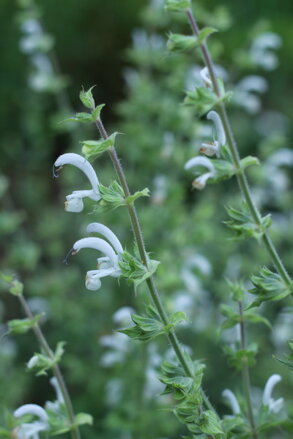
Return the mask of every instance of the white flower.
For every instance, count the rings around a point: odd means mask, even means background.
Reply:
[[[83,203],[83,198],[86,197],[96,201],[100,200],[99,186],[99,182],[96,174],[92,166],[85,158],[78,154],[72,153],[67,153],[58,157],[53,166],[59,169],[58,170],[68,163],[78,168],[85,174],[89,181],[92,187],[92,190],[87,190],[75,191],[71,194],[66,196],[65,210],[69,212],[81,212],[84,206]]]
[[[28,423],[24,423],[15,429],[14,433],[16,434],[16,439],[39,439],[39,432],[48,430],[49,428],[48,420],[48,416],[45,410],[41,407],[35,404],[27,404],[18,408],[14,413],[14,418],[19,418],[27,414],[35,416],[39,418],[39,420]]]
[[[217,139],[212,142],[204,143],[202,143],[202,145],[200,149],[200,152],[210,156],[217,155],[215,156],[220,157],[220,147],[226,144],[226,137],[224,128],[220,117],[217,112],[213,111],[210,111],[207,115],[207,120],[212,120],[215,126],[216,133],[217,137]]]
[[[222,396],[227,399],[234,415],[237,415],[241,413],[240,407],[236,397],[232,391],[228,389],[226,389],[222,392]]]
[[[93,223],[88,226],[87,231],[90,232],[96,232],[101,234],[108,239],[111,245],[103,239],[92,237],[84,238],[76,242],[73,247],[73,252],[75,253],[84,248],[91,248],[102,252],[105,256],[97,259],[98,265],[98,269],[88,271],[86,277],[86,288],[89,290],[98,290],[101,286],[100,278],[107,276],[115,277],[119,277],[121,273],[119,266],[119,257],[123,250],[120,242],[113,232],[104,225],[96,223]]]
[[[260,98],[255,93],[264,93],[267,89],[267,81],[260,76],[256,75],[250,75],[245,77],[239,82],[235,88],[234,93],[233,99],[241,107],[245,108],[248,113],[253,114],[257,113],[260,109],[261,103]]]
[[[283,407],[284,399],[282,398],[275,400],[272,397],[272,392],[276,384],[282,380],[281,376],[277,374],[273,374],[268,380],[265,386],[262,400],[263,404],[263,405],[268,406],[269,410],[269,412],[274,413],[278,413],[281,409]]]
[[[188,170],[197,166],[201,166],[205,167],[210,171],[201,175],[194,180],[192,184],[194,188],[201,190],[205,187],[207,180],[215,176],[216,172],[213,164],[212,163],[208,158],[204,157],[195,157],[189,160],[188,160],[184,167],[187,171]]]
[[[52,411],[57,412],[59,411],[61,406],[64,404],[64,400],[62,392],[60,388],[57,380],[55,376],[50,379],[50,383],[53,387],[55,391],[57,399],[53,402],[49,401],[47,401],[45,406],[46,408],[47,409]]]
[[[115,324],[121,327],[126,327],[131,325],[132,323],[131,315],[134,313],[134,309],[130,307],[125,306],[120,308],[113,314],[113,315],[112,319]]]
[[[206,87],[211,88],[213,87],[212,81],[211,81],[208,68],[206,67],[204,67],[204,68],[200,70],[200,75],[203,82]]]
[[[266,70],[271,70],[275,69],[278,65],[278,59],[276,55],[272,51],[273,49],[277,49],[281,46],[282,42],[280,36],[272,32],[265,32],[257,37],[253,43],[250,50],[250,57],[252,62],[260,66]]]

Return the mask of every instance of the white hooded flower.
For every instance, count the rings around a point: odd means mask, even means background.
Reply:
[[[119,266],[119,259],[120,255],[123,251],[122,245],[114,233],[108,228],[102,224],[97,223],[93,223],[88,226],[87,231],[99,233],[106,237],[110,243],[110,244],[103,239],[92,237],[84,238],[76,242],[73,247],[73,252],[75,253],[84,248],[90,248],[95,249],[103,253],[105,256],[97,259],[98,269],[88,271],[86,277],[86,288],[89,290],[98,290],[101,286],[100,278],[108,276],[115,277],[119,277],[121,273]]]
[[[96,174],[92,166],[85,158],[78,154],[72,153],[67,153],[58,157],[53,166],[59,169],[58,170],[68,163],[78,168],[85,174],[89,181],[93,189],[87,190],[75,191],[71,194],[66,196],[65,209],[68,212],[81,212],[84,206],[83,203],[83,198],[87,197],[95,201],[99,201],[101,197],[99,191],[99,182]]]
[[[228,389],[226,389],[222,392],[222,396],[227,399],[228,402],[232,410],[233,414],[233,415],[237,415],[241,413],[240,407],[236,397],[232,391]]]
[[[263,405],[268,406],[269,412],[274,413],[278,413],[281,409],[282,408],[284,403],[284,399],[282,398],[275,400],[272,397],[272,392],[276,384],[282,380],[281,376],[277,374],[273,374],[268,380],[265,386],[262,400],[263,404]]]
[[[202,166],[208,169],[208,172],[205,173],[196,178],[192,183],[193,187],[200,190],[204,188],[206,185],[207,180],[214,177],[216,173],[214,166],[210,160],[208,158],[204,157],[195,157],[186,162],[184,168],[187,170],[198,166]]]
[[[277,49],[281,46],[282,42],[280,36],[275,33],[271,32],[266,32],[261,34],[256,38],[251,47],[250,52],[250,57],[252,62],[266,70],[270,71],[275,69],[278,65],[278,59],[276,55],[273,50]]]
[[[216,133],[217,139],[210,142],[202,143],[202,145],[199,152],[203,153],[208,156],[212,156],[217,155],[215,156],[220,157],[220,147],[226,144],[226,136],[222,121],[220,117],[217,112],[213,111],[210,111],[207,115],[207,120],[212,120],[215,126]]]
[[[14,432],[17,439],[39,439],[39,432],[49,430],[48,416],[45,410],[41,407],[35,404],[27,404],[18,408],[14,413],[14,418],[20,418],[25,415],[32,415],[38,418],[38,421],[33,421],[29,423],[24,423],[15,429]]]
[[[56,395],[56,399],[54,402],[50,401],[47,401],[45,406],[46,408],[47,409],[54,412],[59,412],[62,405],[63,407],[64,403],[64,400],[62,392],[60,388],[57,380],[55,376],[50,379],[50,383],[53,387],[55,391]]]
[[[209,71],[207,67],[204,67],[204,68],[200,70],[200,75],[203,82],[205,86],[205,87],[212,88],[213,86],[209,73]]]

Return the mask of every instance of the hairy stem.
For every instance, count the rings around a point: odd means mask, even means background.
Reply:
[[[258,439],[258,435],[256,429],[254,417],[253,413],[251,397],[250,390],[251,389],[250,378],[249,365],[248,367],[247,359],[244,359],[242,366],[242,375],[243,387],[245,395],[247,405],[248,413],[248,417],[251,428],[252,435],[253,439]],[[245,330],[243,310],[243,306],[241,300],[238,303],[239,308],[240,320],[240,344],[241,350],[246,350],[246,341]]]
[[[75,423],[75,418],[72,404],[62,373],[57,363],[52,368],[54,375],[56,378],[64,399],[64,402],[71,428],[70,434],[72,439],[81,439],[81,438],[78,426]],[[43,349],[45,353],[50,359],[54,360],[54,355],[38,323],[36,323],[33,328],[36,337],[40,345]],[[23,295],[20,295],[19,298],[24,311],[28,318],[32,319],[33,315]]]
[[[241,167],[238,149],[231,127],[225,106],[222,101],[218,106],[218,108],[226,135],[232,158],[233,163],[237,171],[236,175],[239,187],[246,202],[256,226],[262,226],[261,217],[260,213],[253,200],[245,172]],[[269,234],[265,231],[262,238],[264,245],[272,260],[279,274],[287,286],[292,286],[292,281],[286,270],[280,257],[277,252],[275,247],[271,240]],[[210,76],[215,94],[221,98],[221,94],[216,76],[215,69],[206,43],[204,42],[200,47],[202,55]],[[198,37],[199,31],[198,26],[192,11],[187,9],[186,13],[190,26],[194,35]]]
[[[142,231],[135,206],[132,204],[127,204],[128,211],[132,227],[133,234],[137,244],[142,263],[148,268],[148,258],[144,242]],[[165,326],[169,326],[170,322],[160,297],[160,295],[155,284],[153,277],[151,276],[146,281],[151,297],[161,319],[161,320]],[[175,331],[171,329],[168,334],[169,341],[186,375],[193,378],[193,374],[186,360]],[[124,192],[125,198],[131,195],[122,165],[114,147],[109,149],[109,154],[119,180]],[[103,139],[108,139],[108,134],[100,118],[96,121],[96,125]],[[203,390],[201,390],[203,400],[206,407],[215,412],[215,410]]]

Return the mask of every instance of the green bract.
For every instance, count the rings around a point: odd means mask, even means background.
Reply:
[[[249,307],[259,306],[263,302],[270,300],[273,301],[280,300],[292,294],[293,290],[293,285],[287,285],[278,273],[273,272],[265,266],[260,271],[259,275],[255,275],[251,277],[251,280],[254,285],[254,288],[250,290],[251,293],[257,296],[257,297]]]
[[[16,319],[8,321],[8,325],[9,333],[22,334],[27,332],[35,327],[41,318],[44,314],[43,312],[42,314],[38,314],[36,315],[32,318]]]
[[[96,86],[92,86],[89,90],[85,91],[82,89],[79,95],[81,101],[86,108],[93,110],[95,106],[95,102],[92,93],[92,89]]]
[[[46,375],[48,370],[52,369],[56,364],[60,362],[65,350],[64,349],[64,345],[67,343],[63,341],[59,342],[58,343],[54,353],[52,351],[52,356],[48,356],[44,354],[39,353],[35,353],[34,355],[28,364],[28,368],[37,372],[37,376],[42,375]]]
[[[270,227],[272,221],[270,213],[261,219],[261,223],[259,226],[252,217],[247,205],[244,202],[241,209],[237,209],[232,207],[227,207],[227,212],[232,219],[224,222],[227,226],[236,232],[236,235],[234,239],[245,239],[253,237],[257,239],[261,238],[266,230]]]
[[[119,133],[117,132],[112,133],[107,139],[95,140],[85,140],[81,142],[82,146],[82,153],[85,157],[86,159],[90,161],[94,161],[97,157],[115,145],[115,141],[116,137]]]

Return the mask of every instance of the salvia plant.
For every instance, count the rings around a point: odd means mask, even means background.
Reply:
[[[96,102],[97,88],[81,89],[79,96],[83,110],[61,122],[72,127],[75,122],[97,129],[92,139],[80,140],[81,152],[64,152],[53,162],[53,176],[62,181],[70,168],[78,176],[66,182],[70,192],[65,198],[64,206],[69,215],[84,217],[85,226],[71,235],[71,246],[64,263],[77,264],[86,255],[85,289],[104,295],[111,277],[111,289],[118,294],[134,289],[134,296],[119,303],[110,323],[115,332],[98,336],[101,349],[99,364],[106,382],[104,397],[108,412],[103,430],[104,437],[134,438],[163,437],[234,439],[290,438],[293,431],[292,408],[289,394],[282,386],[283,377],[292,382],[292,365],[291,320],[284,330],[281,314],[289,307],[293,288],[292,280],[271,237],[280,238],[270,214],[261,212],[267,208],[267,187],[271,191],[272,203],[278,204],[280,187],[287,189],[287,181],[282,166],[293,166],[292,152],[285,148],[278,149],[261,164],[257,157],[240,155],[228,113],[243,111],[254,118],[261,110],[261,96],[268,88],[267,80],[259,74],[249,74],[239,79],[231,92],[228,72],[213,60],[218,57],[217,32],[229,25],[229,18],[221,9],[212,14],[188,0],[151,1],[144,13],[145,30],[136,29],[128,56],[135,67],[124,72],[130,99],[117,107],[122,120],[117,130],[109,134],[102,117],[104,105]],[[6,412],[0,434],[2,438],[37,439],[66,434],[75,439],[100,436],[92,431],[93,415],[83,412],[76,412],[60,366],[65,352],[65,341],[59,341],[51,348],[44,334],[45,314],[32,312],[23,284],[13,275],[1,274],[2,283],[20,303],[26,317],[8,321],[5,336],[33,331],[39,344],[39,351],[32,354],[26,365],[26,370],[47,378],[55,393],[54,400],[39,404],[39,398]],[[29,86],[37,92],[64,93],[65,80],[56,74],[51,56],[53,41],[43,29],[36,15],[22,18],[21,50],[29,55],[34,71],[29,78]],[[253,67],[271,71],[279,65],[276,50],[282,44],[279,36],[266,30],[255,37],[246,53],[238,53],[236,60],[239,66]],[[278,349],[278,334],[283,331],[291,353]],[[204,344],[212,343],[216,355],[208,355],[203,348],[196,349],[200,337]],[[262,183],[258,192],[251,190],[247,177],[251,167],[251,176]],[[256,245],[245,254],[243,242],[255,237]],[[112,165],[111,180],[107,182],[103,170],[109,161]],[[87,380],[99,380],[98,369],[93,366]],[[141,176],[138,190],[130,189],[137,173]],[[222,183],[228,189],[222,201],[219,188]],[[262,363],[258,365],[258,352],[265,349]],[[67,101],[63,99],[59,109],[68,110]],[[132,239],[126,239],[129,225],[132,231]],[[166,427],[155,427],[163,419]],[[275,320],[273,309],[281,310]],[[165,37],[158,33],[161,28],[166,30]],[[89,206],[91,210],[90,216],[83,213]],[[144,238],[155,246],[146,246]],[[135,379],[138,391],[133,392]]]

